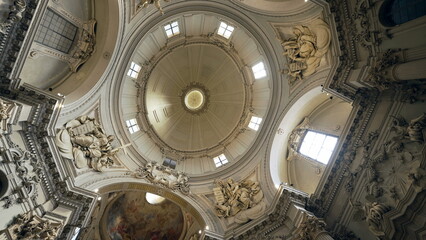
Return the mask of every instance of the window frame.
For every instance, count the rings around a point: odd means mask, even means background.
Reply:
[[[46,11],[41,20],[40,25],[37,30],[33,41],[43,46],[60,52],[64,54],[69,54],[75,43],[76,38],[80,28],[72,22],[57,12],[52,8],[48,7]],[[63,48],[67,47],[63,45],[66,39],[69,45],[67,50]],[[64,33],[64,32],[68,33],[69,30],[73,34],[72,38]],[[59,43],[55,44],[54,43],[56,39]],[[65,24],[59,26],[60,22]],[[55,16],[58,19],[55,22]],[[49,14],[53,14],[50,18]],[[44,29],[47,32],[43,33]],[[60,30],[59,27],[63,27]],[[47,23],[49,25],[44,25]]]
[[[230,40],[236,28],[234,25],[230,24],[226,21],[221,20],[219,23],[219,26],[216,32],[216,34],[225,39]],[[219,32],[222,28],[223,30],[223,34],[220,34]],[[229,36],[227,38],[226,33],[229,32],[230,32]],[[230,27],[233,29],[231,30],[227,29]],[[223,27],[222,24],[226,25],[226,27]]]
[[[133,61],[131,61],[129,69],[127,73],[127,77],[128,76],[133,79],[137,79],[141,69],[142,69],[141,65],[140,65]],[[133,67],[134,65],[138,67],[134,68]],[[133,74],[134,73],[137,75],[133,76]],[[139,68],[138,69],[138,70],[135,69]]]
[[[166,157],[163,160],[163,161],[162,165],[173,169],[176,169],[177,163],[178,162],[170,158]],[[175,164],[172,164],[173,163]]]
[[[127,128],[131,135],[132,134],[133,134],[141,130],[140,129],[140,128],[137,122],[136,118],[131,118],[133,119],[129,119],[125,121]],[[134,124],[131,123],[131,121],[133,121],[134,119]],[[136,130],[133,128],[137,127],[137,129]]]
[[[258,116],[252,115],[248,124],[247,127],[255,131],[258,131],[263,120],[263,118]],[[260,120],[259,122],[255,121],[257,122],[253,122],[253,118],[261,119]],[[251,123],[252,124],[253,124],[257,127],[255,128],[250,127]]]
[[[229,161],[224,153],[220,153],[222,154],[217,155],[219,156],[213,157],[213,161],[216,167],[217,168],[221,167],[229,163]],[[222,156],[225,158],[221,159],[221,157]],[[218,162],[215,160],[218,159]]]
[[[259,61],[253,65],[251,67],[252,72],[255,80],[263,79],[264,78],[268,76],[267,70],[266,69],[266,65],[262,59],[261,61]],[[262,66],[264,68],[255,72],[255,67],[257,68],[258,64],[259,65],[261,64]],[[255,76],[260,72],[264,72],[264,74],[260,76]]]
[[[169,22],[164,25],[163,24],[163,29],[165,34],[167,38],[168,39],[172,38],[181,34],[181,30],[179,21],[178,20],[174,20]],[[168,34],[168,30],[170,30],[172,34],[170,35]],[[175,28],[177,28],[177,33],[173,32],[175,31]],[[176,26],[173,26],[174,23],[176,23]],[[167,30],[166,27],[169,27]]]

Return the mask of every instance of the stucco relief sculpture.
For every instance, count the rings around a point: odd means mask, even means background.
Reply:
[[[370,205],[367,205],[365,211],[366,209],[366,222],[368,223],[370,231],[372,231],[376,236],[380,236],[384,235],[383,228],[383,215],[390,210],[390,208],[382,204],[381,204],[374,202]]]
[[[1,129],[4,131],[8,130],[7,129],[7,121],[10,117],[11,113],[12,110],[15,105],[12,103],[10,103],[1,99],[0,100],[0,119]]]
[[[187,195],[191,191],[188,183],[189,177],[184,173],[171,168],[165,166],[159,165],[155,162],[152,161],[147,163],[141,167],[132,174],[136,178],[147,179],[152,183],[161,185],[169,189],[173,190],[177,190]]]
[[[407,140],[411,141],[422,142],[424,141],[423,136],[422,130],[426,127],[426,113],[423,113],[423,114],[414,119],[412,119],[408,125],[407,121],[401,116],[395,117],[392,123],[391,131],[393,131],[398,135],[392,140],[396,141],[398,140],[400,141]]]
[[[305,117],[301,123],[292,131],[289,137],[288,144],[288,152],[287,161],[291,161],[299,155],[298,148],[298,147],[303,139],[304,134],[305,136],[306,131],[310,129],[310,121],[308,117]]]
[[[161,6],[160,1],[161,0],[142,0],[144,1],[140,1],[142,2],[138,4],[136,8],[138,9],[142,8],[146,8],[150,5],[154,5],[161,13],[163,16],[164,12]],[[164,0],[165,2],[169,2],[171,0]]]
[[[354,221],[365,221],[368,225],[371,232],[375,235],[380,237],[385,234],[383,227],[385,219],[384,214],[392,209],[395,209],[401,201],[406,201],[413,198],[419,192],[423,191],[426,187],[426,171],[420,166],[423,159],[422,150],[424,147],[424,140],[423,133],[426,127],[426,114],[424,113],[408,121],[403,116],[392,116],[389,130],[390,134],[374,152],[370,152],[379,136],[378,132],[373,132],[368,135],[368,139],[363,145],[364,150],[363,154],[364,161],[357,170],[357,172],[366,171],[366,176],[369,178],[365,185],[365,201],[356,202],[353,206],[356,210],[354,216]],[[416,191],[408,191],[411,187]]]
[[[7,28],[18,22],[22,19],[23,15],[21,15],[25,12],[26,8],[26,1],[24,0],[15,0],[13,4],[14,5],[9,6],[9,13],[6,19],[1,23],[0,24],[0,32],[4,34],[6,33]]]
[[[325,230],[326,226],[325,222],[323,220],[319,219],[313,215],[307,214],[306,213],[303,215],[303,219],[296,231],[296,234],[295,239],[300,240],[320,239],[319,234],[328,235],[327,231]],[[324,239],[328,239],[330,238],[326,238]]]
[[[57,133],[56,140],[57,145],[61,154],[64,158],[74,160],[74,163],[77,168],[82,168],[87,166],[97,171],[103,171],[104,169],[112,166],[114,162],[113,158],[120,148],[113,149],[111,144],[114,139],[114,136],[105,134],[105,131],[101,125],[94,120],[96,119],[86,116],[81,116],[74,120],[67,122],[61,130]]]
[[[57,238],[57,235],[62,225],[61,223],[55,223],[48,220],[43,219],[35,215],[33,215],[29,212],[30,213],[21,214],[17,216],[7,230],[12,239],[31,240],[36,239],[53,240]]]
[[[72,72],[77,72],[79,67],[86,62],[93,53],[95,49],[96,38],[95,34],[95,30],[96,20],[92,19],[92,20],[82,24],[82,29],[80,33],[78,41],[76,45],[70,52],[70,56],[67,60],[69,65]]]
[[[321,19],[316,19],[308,26],[301,25],[293,27],[293,36],[281,42],[284,49],[284,54],[287,58],[288,62],[287,70],[286,71],[290,77],[290,84],[293,84],[295,81],[300,80],[315,73],[320,64],[322,58],[328,50],[330,43],[330,30],[328,25]]]
[[[216,199],[216,203],[215,207],[217,216],[226,218],[230,217],[234,217],[236,223],[243,223],[248,221],[248,220],[257,218],[261,216],[265,209],[265,204],[263,201],[263,193],[260,188],[259,183],[251,180],[244,180],[237,182],[230,178],[226,180],[216,180],[216,186],[213,190]]]

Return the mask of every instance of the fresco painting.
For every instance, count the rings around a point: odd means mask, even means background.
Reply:
[[[107,219],[107,227],[109,236],[113,240],[178,240],[181,235],[184,225],[184,218],[181,210],[179,206],[167,199],[158,204],[151,204],[146,201],[145,192],[130,192],[124,194],[115,200],[108,212]]]

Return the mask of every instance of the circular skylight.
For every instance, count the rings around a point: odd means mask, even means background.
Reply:
[[[187,108],[193,111],[195,111],[199,109],[204,105],[205,101],[204,93],[201,90],[197,89],[193,89],[189,91],[188,91],[184,99],[184,103]]]

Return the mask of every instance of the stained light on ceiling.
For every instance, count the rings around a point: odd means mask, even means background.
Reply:
[[[179,29],[179,25],[177,21],[173,21],[175,22],[172,22],[164,26],[164,29],[168,38],[172,37],[179,34],[180,33]]]
[[[267,75],[265,67],[263,62],[260,62],[258,63],[252,67],[252,69],[255,79],[259,79],[265,77]]]
[[[327,164],[332,154],[337,142],[338,138],[333,136],[328,135],[312,131],[308,131],[305,136],[299,150],[300,153],[308,157],[318,161],[322,163]]]
[[[225,164],[229,162],[224,154],[222,154],[214,158],[213,159],[216,166],[217,167],[223,166]]]
[[[235,28],[234,27],[229,25],[224,22],[220,22],[220,23],[217,34],[226,38],[227,39],[229,39],[233,32]]]
[[[248,125],[248,127],[256,131],[258,130],[261,122],[262,122],[262,118],[254,116],[253,115]]]
[[[155,194],[150,193],[146,193],[145,197],[148,203],[155,205],[153,204],[159,204],[165,200],[165,198],[157,195]]]
[[[129,76],[132,78],[136,79],[140,70],[141,70],[141,66],[135,63],[136,62],[131,62],[130,68],[127,74]]]
[[[136,119],[129,119],[131,120],[126,120],[126,124],[128,129],[131,134],[132,134],[140,130],[140,129],[137,123]]]

